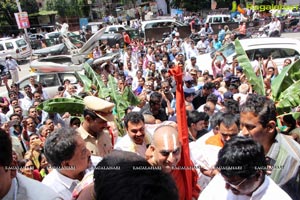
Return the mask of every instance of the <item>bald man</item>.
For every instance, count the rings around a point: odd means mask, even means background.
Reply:
[[[173,167],[175,167],[180,160],[181,156],[181,145],[178,138],[178,131],[173,126],[169,125],[162,125],[155,130],[154,133],[151,145],[148,148],[146,152],[146,159],[147,157],[149,163],[154,166],[160,166],[164,172],[169,173],[171,172]]]
[[[148,148],[146,152],[146,158],[152,166],[157,166],[161,167],[162,171],[166,172],[171,174],[175,181],[179,192],[180,200],[185,199],[186,195],[186,190],[185,185],[183,181],[184,177],[180,170],[174,170],[181,158],[181,145],[179,141],[177,129],[173,126],[169,125],[160,125],[154,132],[151,145]],[[193,170],[192,179],[192,200],[198,198],[200,192],[200,188],[197,184],[197,180],[198,176],[196,170]]]

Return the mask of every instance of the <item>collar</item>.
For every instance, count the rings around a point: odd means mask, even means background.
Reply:
[[[280,148],[281,138],[280,133],[277,133],[274,141],[267,154],[266,153],[266,157],[270,159],[271,163],[275,163],[277,157],[279,153]]]
[[[80,127],[76,130],[79,132],[81,136],[84,140],[88,138],[88,137],[92,138],[96,138],[90,134],[83,128],[82,123],[81,123]]]
[[[50,173],[55,173],[56,176],[59,182],[65,186],[70,192],[72,192],[80,181],[75,179],[72,179],[62,174],[56,169],[55,169]]]
[[[252,194],[252,198],[250,199],[256,199],[255,197],[257,196],[257,199],[259,199],[261,198],[269,186],[270,185],[270,181],[268,176],[266,174],[263,182]]]

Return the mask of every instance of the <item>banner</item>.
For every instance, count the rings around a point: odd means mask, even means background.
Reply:
[[[30,25],[28,16],[27,12],[22,12],[18,13],[14,13],[19,30],[20,29],[30,28]]]

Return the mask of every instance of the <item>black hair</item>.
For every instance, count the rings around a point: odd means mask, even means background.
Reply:
[[[88,114],[92,119],[93,120],[94,120],[98,118],[99,118],[94,112],[88,109],[84,109],[83,115],[85,118]]]
[[[143,122],[143,123],[145,122],[144,117],[142,114],[143,113],[137,112],[129,112],[129,113],[125,115],[124,120],[125,127],[127,130],[128,126],[129,121],[130,122],[134,124],[138,124],[139,122]]]
[[[254,115],[259,117],[259,122],[264,128],[267,126],[268,122],[272,121],[276,122],[276,110],[275,103],[271,100],[264,96],[257,94],[249,94],[247,98],[245,103],[240,107],[240,112],[252,112]]]
[[[239,102],[233,99],[226,99],[228,100],[224,101],[225,110],[226,112],[230,112],[235,114],[239,114]]]
[[[145,159],[132,152],[120,151],[114,151],[99,162],[94,172],[94,188],[97,200],[107,199],[114,200],[162,200],[166,199],[175,200],[179,200],[176,184],[170,175],[165,173],[158,168],[157,170],[154,169],[150,170],[151,166]]]
[[[151,93],[149,103],[151,107],[153,103],[154,102],[158,99],[159,100],[163,99],[162,98],[162,94],[158,92],[154,91],[156,92],[153,92]]]
[[[73,117],[72,119],[71,117],[70,124],[71,125],[75,122],[73,121],[79,120],[79,121],[81,120],[77,117]]]
[[[217,164],[216,165],[222,175],[228,177],[239,176],[242,178],[248,178],[254,175],[259,171],[263,171],[265,173],[267,165],[264,152],[263,146],[253,140],[254,139],[244,137],[236,136],[231,139],[225,143],[224,147],[219,151]]]
[[[21,120],[21,116],[19,114],[15,113],[14,113],[10,115],[9,119],[12,120],[13,117],[16,116],[18,116]],[[21,108],[21,107],[20,106],[20,108]]]
[[[190,127],[193,122],[194,124],[200,121],[208,121],[209,117],[206,113],[202,112],[199,112],[195,110],[193,111],[187,111],[187,119],[188,127]]]
[[[46,140],[44,147],[44,149],[45,155],[48,161],[52,166],[57,168],[61,167],[62,162],[65,161],[70,160],[74,155],[77,144],[77,142],[76,137],[80,137],[74,128],[61,128],[56,130],[52,133],[50,135]]]
[[[0,162],[0,166],[7,167],[12,163],[12,143],[9,134],[8,134],[2,129],[0,129]]]
[[[203,85],[203,89],[211,89],[215,88],[215,84],[211,82],[208,82]]]
[[[220,121],[222,118],[223,113],[219,111],[220,112],[215,113],[211,116],[209,120],[210,124],[210,127],[213,129],[218,126],[219,123],[220,125]]]
[[[209,101],[216,105],[218,101],[218,97],[214,94],[212,93],[208,95],[206,101],[207,103]]]
[[[234,124],[236,124],[239,129],[240,125],[240,116],[238,114],[234,114],[229,112],[230,113],[224,113],[222,114],[218,125],[220,126],[221,122],[222,123],[226,126],[224,127],[229,127]]]

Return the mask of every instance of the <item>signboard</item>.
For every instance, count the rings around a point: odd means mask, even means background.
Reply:
[[[28,16],[27,12],[22,12],[18,13],[14,13],[19,30],[20,29],[30,28],[30,25]]]

